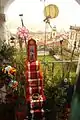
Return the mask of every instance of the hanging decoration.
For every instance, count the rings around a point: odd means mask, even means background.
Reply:
[[[14,75],[16,73],[16,69],[15,68],[10,66],[9,64],[8,66],[3,69],[4,73],[7,73],[9,75]]]
[[[15,80],[16,70],[15,68],[9,65],[4,68],[2,68],[2,72],[4,77],[5,82],[3,83],[5,84],[9,87],[7,88],[12,88],[14,90],[12,91],[17,90],[18,84],[19,83]]]
[[[12,80],[10,81],[8,86],[13,89],[16,90],[17,90],[18,82],[16,80]]]
[[[52,19],[57,17],[59,13],[59,10],[57,6],[53,4],[49,4],[48,6],[45,6],[44,11],[44,15],[47,19],[48,18]]]
[[[44,46],[44,62],[45,60],[45,48],[47,39],[46,28],[47,23],[52,30],[53,32],[54,30],[50,23],[50,19],[56,18],[58,16],[59,12],[59,10],[57,6],[53,4],[51,4],[47,5],[46,7],[44,2],[44,13],[45,19],[43,20],[45,23],[45,33]],[[45,73],[44,71],[44,80],[45,79],[45,75],[46,77]],[[45,72],[45,67],[44,65],[44,70]]]
[[[23,40],[28,39],[29,35],[29,30],[25,28],[27,27],[23,26],[22,28],[20,27],[18,27],[18,32],[17,33],[18,37],[22,39]]]

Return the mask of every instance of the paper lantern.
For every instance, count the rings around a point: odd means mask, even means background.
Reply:
[[[57,6],[53,4],[50,4],[44,8],[44,16],[47,18],[51,18],[52,19],[57,17],[59,13],[59,10]]]

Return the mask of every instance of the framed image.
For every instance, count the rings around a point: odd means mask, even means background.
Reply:
[[[36,61],[37,59],[37,48],[36,41],[34,39],[30,39],[28,42],[28,50],[27,48],[28,56],[28,61],[33,62],[31,61]]]

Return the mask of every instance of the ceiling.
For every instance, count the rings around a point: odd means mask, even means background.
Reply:
[[[15,0],[0,0],[0,6],[5,8],[5,9],[9,8],[7,7]],[[79,4],[80,4],[80,0],[74,0]]]

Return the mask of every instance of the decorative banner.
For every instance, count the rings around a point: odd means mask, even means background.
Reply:
[[[8,83],[10,84],[8,85],[10,88],[17,89],[18,85],[18,82],[16,80],[12,80]]]
[[[27,27],[23,26],[22,28],[20,27],[18,27],[18,32],[17,33],[18,37],[24,40],[24,39],[28,39],[29,35],[29,30],[25,28]]]
[[[50,4],[44,8],[44,16],[47,18],[51,18],[52,19],[57,17],[59,13],[59,10],[57,6],[53,4]]]

